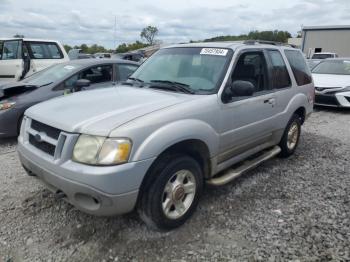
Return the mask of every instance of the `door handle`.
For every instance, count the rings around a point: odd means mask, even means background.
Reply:
[[[264,103],[267,104],[275,105],[276,101],[276,99],[275,98],[272,98],[264,100]]]

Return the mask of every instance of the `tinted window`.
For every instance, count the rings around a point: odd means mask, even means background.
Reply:
[[[105,82],[112,81],[112,71],[113,73],[112,65],[105,65],[101,66],[95,66],[85,70],[81,72],[79,79],[85,79],[90,80],[90,81],[92,84],[97,83],[101,83]]]
[[[321,59],[332,58],[335,56],[331,54],[314,54],[312,57],[312,59]]]
[[[286,50],[285,53],[289,63],[291,67],[298,86],[309,84],[312,82],[312,79],[310,71],[301,52],[297,51],[290,50]]]
[[[291,85],[291,81],[289,75],[286,65],[280,52],[276,50],[271,50],[269,51],[268,52],[273,66],[272,73],[272,87],[278,89],[288,87]]]
[[[266,63],[265,58],[262,52],[248,52],[241,55],[234,70],[232,77],[232,82],[239,80],[251,82],[255,88],[255,92],[263,91],[268,89],[266,73]]]
[[[30,42],[29,45],[32,55],[33,58],[38,59],[58,59],[63,58],[63,56],[59,49],[59,47],[54,43],[42,43]]]
[[[21,59],[20,50],[20,45],[21,41],[5,41],[3,45],[2,55],[2,59],[5,60],[17,59]]]
[[[2,57],[2,55],[3,41],[0,41],[0,61]]]
[[[137,66],[133,65],[124,64],[120,64],[118,65],[119,71],[119,81],[123,81],[127,80],[127,79],[137,68]]]
[[[320,63],[314,68],[312,72],[318,74],[327,74],[346,75],[350,75],[350,60],[333,60],[329,61],[325,61]]]

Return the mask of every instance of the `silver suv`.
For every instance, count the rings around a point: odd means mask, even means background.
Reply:
[[[205,183],[218,186],[227,183],[266,160],[277,155],[287,157],[294,153],[299,141],[301,126],[312,111],[314,100],[314,86],[310,72],[301,52],[293,48],[255,42],[239,43],[224,42],[220,43],[202,43],[178,45],[161,49],[150,58],[122,85],[106,89],[78,93],[39,104],[26,111],[19,138],[18,149],[20,159],[27,172],[45,183],[58,197],[66,200],[84,212],[96,215],[113,215],[125,213],[137,209],[142,219],[153,228],[167,230],[180,226],[191,216],[197,205]]]

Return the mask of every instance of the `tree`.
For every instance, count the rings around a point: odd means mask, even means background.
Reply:
[[[72,47],[66,44],[64,44],[64,48],[67,53],[72,49]]]
[[[142,30],[140,35],[143,40],[144,38],[149,45],[153,45],[155,40],[155,37],[158,33],[158,28],[154,26],[148,26]]]
[[[127,43],[120,44],[116,49],[116,52],[119,53],[124,53],[135,50],[143,48],[149,46],[148,44],[143,43],[139,41],[134,42],[136,43],[125,44]]]
[[[12,37],[17,38],[24,38],[25,36],[20,34],[16,34]]]

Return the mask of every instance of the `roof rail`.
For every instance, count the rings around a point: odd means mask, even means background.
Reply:
[[[246,40],[242,43],[249,45],[264,44],[278,46],[287,46],[295,48],[295,46],[293,45],[280,42],[275,41],[259,40],[252,39],[250,40]]]

